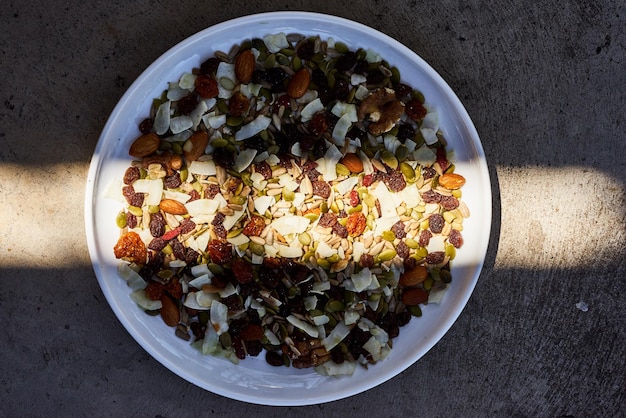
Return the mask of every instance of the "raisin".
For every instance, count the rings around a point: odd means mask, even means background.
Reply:
[[[262,161],[255,165],[255,170],[263,176],[265,180],[269,180],[272,176],[272,170],[269,164],[265,161]]]
[[[325,228],[334,226],[337,222],[337,217],[334,213],[330,212],[326,212],[328,213],[323,213],[319,219],[318,224],[319,227]]]
[[[338,71],[347,71],[351,69],[357,62],[357,56],[355,52],[349,51],[344,55],[339,57],[335,63],[335,67],[334,68]]]
[[[165,220],[161,212],[157,212],[150,215],[149,227],[152,237],[161,237],[165,232],[165,224],[166,226]]]
[[[165,187],[170,189],[174,189],[180,186],[182,183],[179,172],[175,172],[175,173],[171,175],[164,178],[164,185]]]
[[[186,234],[193,231],[196,227],[196,223],[193,220],[189,219],[183,219],[180,224],[179,227],[181,235],[182,234]]]
[[[216,164],[221,166],[226,169],[231,169],[235,162],[235,158],[233,153],[224,147],[217,147],[213,152],[213,158]]]
[[[263,347],[260,341],[256,340],[252,340],[254,341],[246,341],[245,344],[246,346],[246,350],[249,356],[256,357],[263,351]]]
[[[184,260],[186,256],[186,251],[185,247],[179,240],[175,239],[174,239],[170,241],[171,248],[172,246],[173,253],[176,258],[180,260]]]
[[[218,238],[222,239],[226,239],[227,235],[227,231],[221,222],[220,224],[214,225],[213,226],[213,231]]]
[[[138,224],[137,216],[129,212],[127,212],[126,215],[126,226],[130,229],[134,229]]]
[[[282,69],[278,67],[272,67],[266,71],[265,80],[271,84],[274,85],[281,83],[286,79],[287,75],[287,73]]]
[[[199,323],[201,322],[191,322],[189,326],[191,331],[197,341],[204,337],[204,331],[205,333],[204,327]]]
[[[423,120],[427,113],[427,109],[424,106],[420,101],[416,99],[412,99],[407,102],[405,106],[405,112],[409,118],[415,121],[419,121]]]
[[[232,246],[230,243],[217,240],[212,240],[208,243],[207,250],[209,256],[214,263],[219,264],[225,264],[229,262],[233,257],[232,250]]]
[[[240,258],[236,258],[233,262],[231,268],[237,282],[241,284],[249,283],[253,278],[253,269],[251,264],[244,260]]]
[[[126,199],[129,205],[139,207],[143,206],[144,197],[144,193],[136,193],[132,185],[124,186],[122,190],[123,195]]]
[[[401,171],[397,170],[390,170],[383,178],[384,183],[388,186],[390,190],[394,192],[398,192],[402,190],[406,187],[406,182],[403,175]]]
[[[415,134],[415,130],[411,125],[407,124],[401,124],[398,128],[397,138],[400,142],[405,143],[407,139],[413,139],[413,138]]]
[[[459,206],[459,202],[457,198],[453,196],[446,196],[442,195],[440,199],[440,203],[444,209],[449,211],[455,209]]]
[[[408,258],[410,254],[410,250],[408,246],[404,241],[400,241],[396,246],[396,250],[397,254],[400,258],[404,259]]]
[[[123,180],[124,184],[129,185],[130,185],[140,178],[140,172],[139,168],[135,167],[129,167],[125,172]]]
[[[339,79],[341,80],[336,80],[335,84],[333,88],[333,92],[336,100],[343,101],[347,99],[350,92],[350,85],[347,81],[343,80]]]
[[[188,192],[188,194],[190,197],[188,201],[189,202],[197,200],[201,198],[201,196],[199,192],[197,190],[193,189],[192,190]]]
[[[160,300],[163,294],[164,287],[166,287],[161,283],[152,281],[148,283],[148,284],[144,290],[147,298],[151,300]]]
[[[147,118],[142,120],[142,121],[138,126],[139,131],[143,134],[147,134],[152,132],[153,126],[153,121],[151,118]]]
[[[277,351],[267,351],[266,354],[266,362],[272,366],[277,367],[279,367],[284,366],[284,362],[283,357],[281,353]]]
[[[275,274],[273,270],[265,266],[261,266],[258,271],[258,275],[260,280],[262,284],[272,289],[277,287],[280,281],[280,280],[277,274]]]
[[[281,108],[286,109],[290,107],[291,103],[291,99],[289,95],[285,94],[280,96],[275,100],[275,101],[272,106],[272,109],[273,113],[279,113]]]
[[[428,230],[423,230],[420,234],[418,242],[421,247],[426,247],[429,243],[432,236],[432,233]]]
[[[197,264],[197,261],[200,254],[196,251],[191,248],[187,248],[185,254],[184,261],[185,261],[187,265],[191,266]]]
[[[412,92],[412,88],[411,87],[407,85],[402,83],[397,83],[399,84],[394,85],[394,89],[396,96],[398,99],[402,99],[406,97]]]
[[[232,346],[234,350],[236,357],[242,360],[246,358],[246,353],[243,341],[238,335],[236,335],[232,337]]]
[[[153,239],[152,239],[148,246],[149,249],[155,251],[160,252],[160,251],[167,246],[168,242],[164,240],[161,238],[155,238]]]
[[[323,199],[327,199],[330,195],[331,191],[331,187],[330,186],[327,182],[323,181],[313,181],[312,184],[313,194],[322,197]]]
[[[406,236],[405,227],[404,223],[402,221],[398,221],[391,227],[391,231],[395,234],[395,237],[401,239],[405,237]]]
[[[217,96],[219,91],[217,81],[201,73],[196,79],[194,83],[195,90],[201,97],[206,99],[213,98]]]
[[[171,295],[174,299],[181,299],[183,296],[183,291],[182,287],[178,278],[174,277],[165,285],[164,290],[165,291]]]
[[[200,67],[201,73],[207,75],[215,75],[220,63],[223,61],[216,57],[211,57],[202,63]]]
[[[422,199],[423,199],[425,203],[440,203],[441,201],[441,195],[438,193],[432,190],[425,191],[427,192],[422,193]]]
[[[248,110],[250,104],[250,100],[243,94],[239,92],[240,93],[236,93],[230,98],[228,107],[230,115],[235,116],[241,116],[245,114]]]
[[[369,72],[367,76],[366,77],[367,81],[365,82],[369,85],[377,85],[382,83],[385,79],[385,75],[379,70],[376,70]]]
[[[186,115],[190,114],[196,107],[198,103],[195,95],[191,94],[178,100],[177,105],[178,110],[181,114]]]
[[[220,193],[220,188],[217,184],[211,183],[209,183],[204,193],[205,194],[205,198],[209,199],[213,199],[216,195]]]
[[[327,85],[323,85],[319,87],[318,92],[318,96],[320,99],[323,105],[326,106],[331,102],[335,100],[335,96],[333,90]]]
[[[306,40],[300,44],[296,51],[297,56],[302,59],[305,60],[310,60],[313,56],[315,53],[315,45],[314,41],[310,40]]]
[[[432,232],[437,234],[442,232],[440,231],[442,231],[445,224],[445,221],[442,215],[438,214],[432,214],[428,219],[429,223],[429,227]]]
[[[424,167],[423,171],[422,173],[425,180],[427,180],[433,178],[437,173],[435,169],[431,167]]]
[[[254,149],[258,151],[260,153],[266,150],[267,148],[267,144],[265,140],[258,135],[255,135],[254,137],[248,138],[243,141],[245,148]]]
[[[435,251],[437,252],[432,252],[427,255],[426,258],[426,262],[430,264],[438,264],[444,261],[445,257],[445,252],[441,251]]]
[[[219,212],[217,212],[211,222],[211,224],[215,226],[216,225],[222,224],[225,218],[225,216],[223,213]]]
[[[440,167],[442,171],[446,171],[450,164],[447,158],[446,149],[442,146],[441,146],[437,148],[436,153],[436,161]]]
[[[365,229],[367,222],[365,215],[361,212],[356,212],[349,215],[347,219],[346,225],[347,231],[350,236],[355,237],[361,235]]]
[[[242,232],[244,235],[251,236],[258,236],[262,233],[265,228],[265,220],[263,217],[256,215],[252,215],[250,219],[246,224]]]
[[[332,228],[333,233],[334,233],[341,238],[347,238],[348,236],[348,231],[347,227],[344,226],[339,223],[336,223]]]
[[[463,244],[463,240],[462,235],[459,230],[453,229],[452,228],[449,235],[448,240],[455,248],[460,248]]]
[[[326,132],[328,128],[328,124],[326,116],[324,112],[317,112],[311,119],[308,124],[308,129],[310,133],[316,136],[319,136]]]
[[[130,231],[121,236],[114,247],[114,254],[117,259],[126,259],[137,264],[143,264],[146,262],[147,254],[147,249],[141,238],[137,233]]]

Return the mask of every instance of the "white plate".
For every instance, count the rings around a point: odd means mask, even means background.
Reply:
[[[348,20],[327,15],[299,12],[277,12],[247,16],[222,23],[193,35],[168,51],[145,70],[131,86],[116,106],[103,130],[91,161],[86,192],[85,213],[88,244],[93,267],[103,292],[117,317],[132,336],[148,353],[170,370],[188,381],[211,392],[242,401],[268,405],[306,405],[332,401],[363,392],[394,377],[419,359],[440,340],[461,313],[477,282],[487,249],[491,222],[491,192],[489,175],[481,142],[470,118],[455,94],[439,75],[422,59],[403,45],[376,30]],[[249,358],[235,366],[226,360],[201,355],[186,342],[176,337],[172,328],[164,326],[160,318],[147,316],[129,298],[130,290],[116,272],[118,261],[114,258],[112,249],[119,235],[114,219],[122,204],[104,196],[112,180],[121,178],[130,161],[127,152],[132,140],[139,135],[138,123],[149,114],[152,99],[159,96],[170,81],[176,81],[182,73],[198,66],[217,50],[228,51],[232,45],[243,40],[279,32],[331,37],[355,49],[359,47],[370,48],[383,56],[389,63],[398,67],[404,81],[423,92],[428,102],[438,110],[442,130],[455,153],[457,170],[468,179],[463,191],[464,199],[471,211],[471,217],[464,222],[464,243],[452,265],[453,283],[441,304],[424,306],[422,318],[413,319],[394,341],[392,352],[387,359],[366,370],[359,368],[352,377],[321,377],[312,370],[270,367],[262,356]]]

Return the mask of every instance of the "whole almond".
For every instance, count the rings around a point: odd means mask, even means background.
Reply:
[[[141,158],[145,157],[153,153],[158,150],[160,143],[160,139],[156,133],[149,133],[141,136],[136,139],[131,146],[129,150],[129,155],[134,157]]]
[[[418,265],[413,268],[404,272],[399,279],[399,284],[404,287],[410,287],[415,286],[425,281],[428,276],[428,269],[424,266]]]
[[[186,207],[180,202],[176,200],[170,199],[163,199],[159,204],[159,208],[165,212],[170,214],[177,215],[183,215],[187,213]]]
[[[362,162],[360,158],[356,154],[352,153],[347,153],[340,161],[345,167],[349,169],[351,173],[359,173],[363,171],[364,167]]]
[[[240,53],[237,57],[235,61],[235,74],[237,78],[241,83],[245,84],[249,83],[252,79],[253,74],[255,69],[255,58],[253,53],[249,50],[245,50]]]
[[[183,155],[187,161],[194,161],[203,155],[209,141],[208,133],[204,131],[198,131],[193,134],[188,138],[183,147]]]
[[[180,321],[180,311],[178,306],[167,294],[163,294],[161,298],[162,308],[161,306],[160,313],[162,318],[165,323],[169,326],[176,326]]]
[[[464,177],[458,174],[454,173],[447,173],[440,176],[438,180],[439,184],[443,187],[450,190],[458,189],[464,185],[466,181]]]
[[[287,94],[291,97],[296,99],[301,97],[305,94],[308,89],[310,81],[310,74],[307,69],[303,68],[295,73],[289,83],[287,89]]]
[[[409,306],[413,306],[425,303],[428,301],[428,292],[421,288],[407,288],[402,292],[401,300],[405,305]]]

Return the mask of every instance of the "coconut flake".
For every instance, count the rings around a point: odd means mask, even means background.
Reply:
[[[285,33],[279,33],[277,34],[269,34],[263,37],[263,40],[268,49],[272,53],[278,53],[281,49],[286,48],[290,46],[289,42]]]
[[[300,114],[302,122],[306,122],[310,120],[316,113],[324,109],[324,106],[319,98],[317,98],[306,105],[302,110]]]
[[[170,109],[171,101],[166,101],[159,106],[155,114],[153,125],[155,131],[158,135],[162,135],[166,133],[170,127]]]
[[[233,169],[240,173],[247,168],[252,162],[257,153],[257,150],[250,148],[239,151],[235,159],[235,163]]]
[[[271,122],[271,118],[263,115],[258,115],[254,120],[247,124],[242,126],[235,134],[235,140],[240,141],[251,137],[259,133],[268,128]]]

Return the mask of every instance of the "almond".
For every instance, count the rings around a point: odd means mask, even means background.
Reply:
[[[466,181],[464,177],[458,174],[454,173],[447,173],[440,176],[438,180],[439,184],[443,187],[450,190],[458,189],[464,185]]]
[[[235,61],[235,74],[237,78],[241,83],[245,84],[249,83],[252,79],[253,74],[255,69],[255,59],[254,55],[251,50],[245,50],[240,53],[237,57]]]
[[[165,323],[169,326],[176,326],[180,321],[180,311],[178,306],[167,294],[163,294],[161,298],[162,308],[161,306],[160,313],[162,318]]]
[[[209,141],[208,133],[204,131],[198,131],[193,134],[188,138],[183,147],[183,155],[187,161],[194,161],[198,159],[202,155],[203,155]]]
[[[153,153],[158,150],[160,143],[160,139],[156,133],[149,133],[139,137],[134,141],[129,150],[129,155],[134,157],[141,158],[145,157]]]
[[[425,303],[428,301],[428,292],[421,288],[407,288],[402,292],[401,300],[405,305],[409,306],[413,306]]]
[[[307,69],[303,68],[295,73],[289,83],[287,89],[287,94],[291,97],[296,99],[301,97],[305,94],[308,89],[310,81],[310,74]]]
[[[167,213],[175,215],[183,215],[187,213],[187,209],[182,203],[176,200],[170,199],[162,199],[159,205],[160,209]]]
[[[362,162],[360,158],[356,154],[352,153],[347,153],[340,161],[345,167],[349,169],[351,173],[359,173],[363,171],[364,167]]]
[[[425,266],[420,265],[413,267],[413,269],[405,271],[399,278],[399,284],[404,287],[410,287],[415,286],[425,281],[428,276],[428,270]]]

